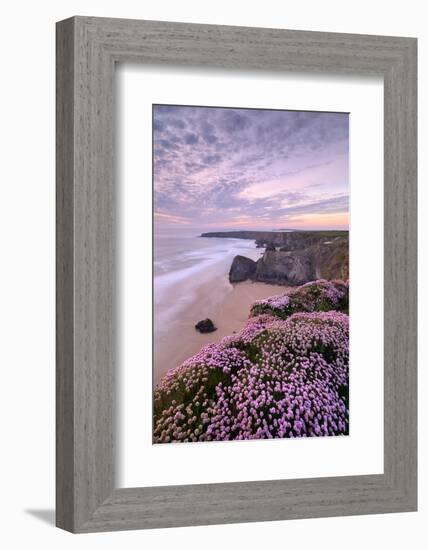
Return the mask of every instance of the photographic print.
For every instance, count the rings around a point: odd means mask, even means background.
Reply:
[[[349,113],[167,105],[153,105],[153,444],[337,436],[349,435]]]

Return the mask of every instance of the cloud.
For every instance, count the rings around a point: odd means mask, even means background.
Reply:
[[[199,138],[196,134],[192,133],[189,133],[185,135],[184,140],[187,145],[193,145],[199,142]]]
[[[250,118],[241,111],[236,110],[232,109],[222,109],[221,113],[220,127],[224,129],[226,132],[231,133],[240,132],[249,127],[251,124]]]
[[[294,214],[312,214],[327,212],[338,212],[348,208],[348,114],[330,113],[172,106],[155,105],[153,114],[154,162],[154,204],[164,214],[199,225],[217,223],[221,226],[229,223],[231,219],[246,218],[256,220],[263,217],[280,225],[285,217]]]
[[[180,216],[176,216],[161,212],[154,212],[155,221],[157,219],[163,220],[162,221],[171,223],[176,224],[188,224],[192,221],[188,219]]]
[[[203,160],[204,164],[208,165],[215,164],[219,163],[222,159],[221,155],[217,154],[210,154],[205,156],[204,156],[202,160]]]

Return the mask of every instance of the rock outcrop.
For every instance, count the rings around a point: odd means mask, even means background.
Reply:
[[[331,240],[322,239],[318,243],[299,249],[294,248],[290,250],[285,246],[277,250],[271,245],[267,247],[262,257],[256,262],[242,256],[236,256],[233,261],[229,276],[230,282],[239,282],[248,279],[268,283],[297,286],[318,279],[325,279],[330,280],[334,279],[347,280],[349,276],[349,255],[348,236],[344,237],[336,237]]]
[[[257,266],[256,262],[249,258],[239,255],[234,258],[231,266],[229,274],[229,279],[231,283],[244,281],[248,279],[253,279],[255,275]]]
[[[297,285],[299,285],[315,279],[315,270],[313,258],[311,254],[305,251],[301,252],[285,252],[266,250],[262,257],[258,260],[254,280],[271,283]]]

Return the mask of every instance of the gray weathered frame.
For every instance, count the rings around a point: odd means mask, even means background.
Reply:
[[[416,39],[410,38],[341,34],[99,18],[75,17],[57,23],[57,458],[57,526],[73,532],[84,532],[288,519],[293,518],[413,511],[417,508],[416,341],[416,170],[417,148],[416,123]],[[382,75],[384,79],[385,293],[384,474],[375,475],[184,486],[116,489],[114,485],[114,384],[115,194],[113,176],[113,84],[115,63],[125,61],[273,71],[333,71],[338,73]]]

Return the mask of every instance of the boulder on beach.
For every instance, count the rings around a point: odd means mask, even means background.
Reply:
[[[229,280],[231,283],[244,281],[251,278],[255,275],[256,269],[256,262],[249,258],[239,255],[238,254],[233,260],[229,273]]]
[[[202,333],[209,333],[214,331],[217,330],[217,329],[211,319],[207,318],[205,319],[200,321],[195,325],[195,329]]]

